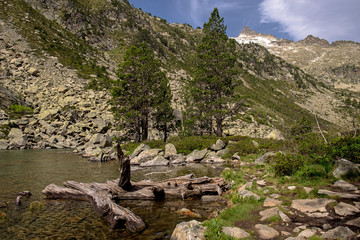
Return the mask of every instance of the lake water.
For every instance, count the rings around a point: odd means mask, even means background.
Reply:
[[[177,223],[192,220],[176,214],[176,211],[184,207],[199,213],[203,216],[199,221],[205,220],[216,208],[221,208],[216,204],[202,204],[200,200],[170,201],[157,202],[149,201],[120,201],[121,205],[130,209],[144,220],[148,227],[142,233],[132,234],[123,229],[111,230],[108,224],[98,217],[90,203],[83,201],[61,200],[48,200],[40,193],[48,184],[53,183],[62,186],[63,181],[70,180],[82,182],[104,182],[108,180],[118,178],[118,162],[100,163],[92,163],[68,150],[25,150],[23,151],[0,151],[0,211],[7,214],[8,220],[0,223],[0,239],[169,239],[172,232]],[[132,181],[139,181],[145,179],[159,180],[193,173],[196,177],[207,176],[211,177],[219,175],[223,167],[216,165],[205,165],[196,164],[182,167],[165,167],[140,169],[132,172]],[[32,193],[31,198],[23,197],[21,206],[15,206],[15,193],[25,191],[26,189]],[[30,204],[37,201],[41,203],[42,209],[30,210]]]

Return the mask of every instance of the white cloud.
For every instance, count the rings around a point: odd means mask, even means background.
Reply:
[[[341,40],[347,40],[360,41],[360,29],[359,25],[360,19],[360,0],[264,0],[259,6],[259,9],[262,23],[268,23],[273,22],[278,23],[282,26],[282,31],[286,32],[296,40],[304,39],[309,34],[332,41]]]
[[[206,22],[210,16],[210,14],[215,7],[219,9],[221,17],[223,12],[244,8],[242,1],[226,0],[177,0],[177,5],[179,10],[186,16],[190,16],[190,23],[194,24],[194,25],[202,27],[204,22]]]

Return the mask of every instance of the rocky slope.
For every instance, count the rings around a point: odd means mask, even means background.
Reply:
[[[173,107],[179,112],[183,109],[182,92],[183,80],[192,77],[192,57],[197,44],[202,35],[202,31],[185,24],[169,24],[164,20],[134,8],[125,1],[69,0],[56,1],[8,0],[0,2],[0,77],[1,86],[0,97],[7,100],[2,102],[0,115],[1,125],[0,149],[37,148],[55,148],[70,147],[87,156],[96,156],[97,160],[106,159],[112,156],[111,140],[121,134],[116,127],[108,102],[109,98],[110,82],[116,78],[116,68],[121,61],[126,48],[138,36],[149,43],[162,63],[170,82],[173,98]],[[236,80],[240,83],[236,91],[244,97],[244,107],[235,119],[228,119],[224,131],[226,135],[244,135],[254,137],[282,139],[291,127],[303,117],[313,120],[313,113],[319,114],[323,127],[344,126],[343,115],[338,110],[341,106],[341,99],[337,99],[335,94],[317,83],[315,78],[295,66],[272,54],[265,48],[255,44],[239,44],[237,53],[239,74]],[[15,104],[29,107],[30,111],[18,120],[10,108]],[[162,138],[159,132],[151,130],[150,139]],[[312,106],[319,102],[319,96],[326,97],[323,104],[316,109]],[[337,69],[335,73],[346,76],[347,70]],[[257,35],[249,30],[248,34]]]

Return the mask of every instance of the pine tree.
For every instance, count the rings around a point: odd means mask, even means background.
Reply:
[[[171,95],[170,89],[168,85],[168,81],[165,75],[161,70],[159,61],[155,60],[152,50],[143,42],[130,47],[125,54],[124,61],[120,66],[118,72],[118,80],[115,82],[112,93],[112,108],[116,118],[118,119],[123,127],[129,133],[126,135],[132,135],[135,142],[147,140],[150,120],[156,115],[154,114],[161,111],[165,112],[168,111],[172,113],[170,105]],[[166,122],[169,118],[161,118],[161,121]]]
[[[205,23],[203,27],[204,35],[196,50],[196,58],[195,62],[196,68],[193,79],[188,81],[188,103],[190,103],[188,110],[190,116],[200,129],[202,129],[202,133],[210,133],[215,132],[217,136],[222,136],[223,130],[223,122],[226,117],[232,116],[239,106],[239,98],[234,91],[234,77],[237,73],[235,69],[236,58],[234,54],[235,50],[235,41],[229,39],[226,33],[226,27],[224,24],[224,19],[220,17],[219,13],[216,7],[211,14],[209,22]],[[213,123],[215,123],[215,129],[213,129]]]

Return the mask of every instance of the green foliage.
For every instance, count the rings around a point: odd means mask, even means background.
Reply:
[[[21,105],[17,105],[15,104],[10,106],[10,110],[17,114],[22,114],[22,115],[26,114],[30,114],[33,113],[33,109],[29,108],[31,107]]]
[[[170,138],[168,142],[170,142],[174,144],[179,154],[180,153],[188,154],[197,149],[200,150],[207,148],[213,144],[215,143],[217,138],[214,136],[181,136],[179,137],[174,137]]]
[[[329,153],[331,157],[336,158],[344,158],[355,163],[360,163],[360,136],[355,138],[351,137],[339,138],[332,142],[330,146],[329,147]]]
[[[297,175],[302,178],[325,178],[327,177],[327,173],[326,169],[323,165],[317,164],[305,164],[298,170]]]
[[[235,188],[241,184],[247,183],[244,177],[244,172],[242,171],[235,171],[232,169],[228,169],[230,170],[224,170],[222,173],[222,177],[224,177],[227,182],[231,182],[234,181],[234,188]]]
[[[278,176],[287,176],[291,175],[296,172],[299,168],[303,166],[305,160],[303,156],[299,155],[286,155],[279,153],[275,156],[275,174]]]
[[[154,55],[150,48],[144,43],[139,43],[138,46],[133,46],[128,49],[125,54],[124,61],[120,66],[118,72],[119,79],[114,83],[111,102],[113,106],[112,109],[115,116],[123,127],[128,130],[128,135],[133,137],[137,143],[148,138],[149,121],[156,113],[156,120],[160,125],[165,124],[171,120],[171,115],[172,111],[170,106],[171,94],[167,78],[160,68],[160,63],[154,59]]]
[[[236,110],[238,110],[240,98],[234,92],[234,83],[233,79],[237,72],[234,67],[235,65],[236,57],[233,53],[235,52],[235,42],[229,39],[226,34],[226,27],[224,24],[224,19],[220,17],[217,7],[211,14],[208,22],[204,24],[204,32],[205,34],[196,49],[195,72],[193,78],[188,81],[186,86],[187,92],[186,98],[187,102],[188,123],[193,125],[194,129],[200,128],[200,134],[213,132],[213,119],[215,122],[215,132],[217,136],[222,136],[222,125],[225,118],[233,115]]]
[[[311,121],[310,121],[304,117],[303,117],[300,122],[291,128],[291,134],[297,138],[299,138],[303,135],[308,133],[312,131],[312,125]]]
[[[7,214],[0,211],[0,223],[4,223],[8,221],[8,217]]]

